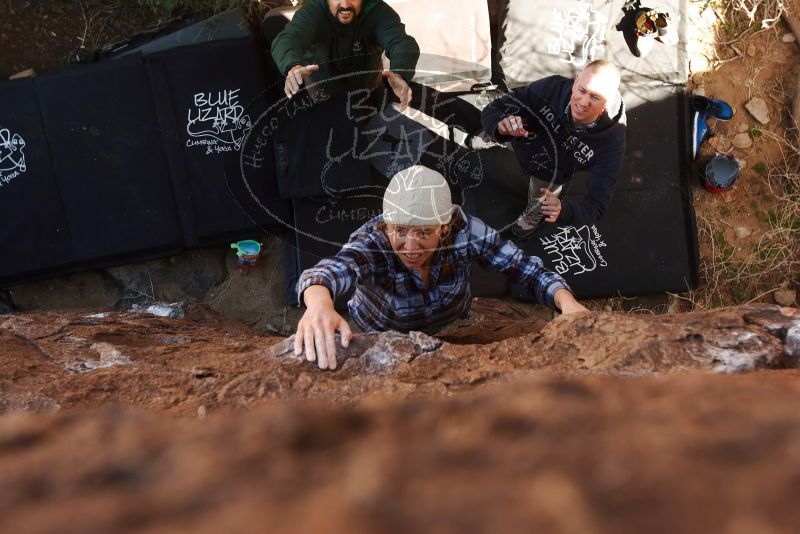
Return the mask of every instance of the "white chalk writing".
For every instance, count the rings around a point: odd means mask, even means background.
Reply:
[[[369,128],[358,126],[352,127],[352,142],[340,146],[340,153],[334,153],[333,149],[335,137],[346,135],[350,132],[342,128],[330,128],[325,156],[326,160],[320,178],[323,189],[329,194],[342,193],[328,186],[326,178],[329,172],[347,158],[360,161],[380,161],[376,168],[388,176],[417,163],[424,157],[428,158],[434,167],[453,183],[461,182],[464,187],[472,187],[481,182],[482,170],[479,157],[468,150],[463,150],[454,143],[439,143],[440,136],[451,136],[453,131],[432,131],[428,127],[393,110],[387,99],[389,94],[384,94],[382,102],[372,102],[370,90],[355,90],[348,93],[346,113],[349,120],[363,124],[368,122]],[[447,127],[456,115],[452,112],[442,112],[455,102],[456,98],[433,95],[428,102],[428,112],[439,116],[439,121]]]
[[[186,142],[186,147],[204,147],[206,154],[229,152],[239,148],[245,135],[252,127],[250,117],[244,113],[244,108],[239,101],[239,89],[226,89],[221,91],[196,93],[193,97],[193,107],[188,110],[187,123],[187,134],[191,137]]]
[[[349,221],[361,223],[365,222],[379,215],[383,211],[378,209],[371,209],[366,207],[354,208],[336,208],[335,206],[323,205],[318,210],[316,214],[316,222],[322,224],[329,223],[335,221],[342,222]]]
[[[539,238],[549,259],[553,264],[555,270],[560,274],[567,274],[580,275],[584,273],[593,271],[599,266],[604,268],[608,265],[602,254],[600,249],[607,246],[596,227],[584,225],[580,227],[567,226],[559,229],[556,233]]]
[[[552,36],[547,45],[547,51],[551,54],[561,56],[563,61],[578,66],[582,66],[595,59],[605,46],[604,35],[608,21],[606,17],[597,11],[592,9],[592,4],[587,1],[577,1],[574,7],[567,9],[554,9],[550,24]]]
[[[12,134],[10,130],[3,128],[0,131],[0,187],[4,186],[27,171],[27,166],[24,153],[25,141],[19,134]]]

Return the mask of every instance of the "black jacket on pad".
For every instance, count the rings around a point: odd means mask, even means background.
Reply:
[[[573,124],[569,110],[569,102],[574,80],[560,76],[550,76],[518,89],[490,103],[483,111],[481,121],[485,133],[501,142],[510,141],[521,166],[528,175],[557,184],[567,183],[576,171],[587,169],[589,173],[585,197],[579,201],[563,200],[558,222],[576,225],[591,224],[602,218],[606,213],[620,169],[625,149],[625,136],[626,120],[623,100],[620,95],[606,103],[606,110],[593,125],[582,127]],[[529,134],[528,138],[505,136],[497,134],[498,122],[510,115],[520,115]]]

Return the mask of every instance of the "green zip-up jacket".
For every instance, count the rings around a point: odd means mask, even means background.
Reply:
[[[390,69],[408,81],[413,77],[420,51],[416,40],[407,34],[398,14],[382,0],[364,0],[361,12],[350,24],[343,25],[330,13],[327,0],[306,0],[283,31],[274,40],[271,47],[272,56],[282,75],[295,65],[319,64],[320,70],[312,75],[312,83],[358,72],[372,71],[366,74],[345,76],[325,86],[335,92],[373,86],[376,80],[376,73],[381,70],[381,53],[385,51],[390,63]]]

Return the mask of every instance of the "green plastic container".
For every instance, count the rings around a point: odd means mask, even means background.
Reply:
[[[254,268],[261,253],[262,244],[254,240],[244,240],[229,244],[231,248],[237,250],[236,255],[236,266],[242,269],[250,269]]]

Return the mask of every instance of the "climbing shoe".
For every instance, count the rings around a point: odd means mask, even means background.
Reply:
[[[542,211],[541,206],[545,198],[545,194],[540,197],[533,199],[511,227],[512,234],[519,239],[526,239],[532,236],[540,227],[545,217]],[[558,197],[562,189],[561,185],[552,192],[554,196]]]
[[[703,96],[692,96],[692,107],[696,112],[703,113],[715,119],[725,121],[730,120],[733,116],[733,109],[728,103],[720,99],[710,98]]]

